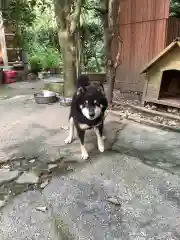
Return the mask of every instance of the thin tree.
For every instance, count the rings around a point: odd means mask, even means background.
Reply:
[[[118,68],[121,63],[121,56],[122,44],[122,40],[120,36],[120,27],[119,23],[120,19],[120,1],[118,0],[106,0],[104,6],[105,11],[106,10],[107,14],[105,15],[104,22],[104,36],[105,42],[106,62],[107,81],[108,83],[107,96],[108,102],[111,106],[113,98],[113,93],[116,77],[117,68]],[[114,56],[115,51],[116,52],[118,53]]]
[[[87,8],[90,10],[95,9],[96,13],[100,15],[103,23],[104,33],[105,56],[106,58],[106,78],[108,83],[107,96],[109,105],[113,104],[112,103],[113,97],[114,84],[115,86],[116,73],[118,68],[121,63],[121,54],[122,46],[123,42],[120,36],[120,23],[119,25],[120,17],[120,0],[106,0],[102,1],[98,1],[97,5]],[[114,54],[117,53],[116,55]]]
[[[76,42],[77,36],[76,34],[79,28],[79,24],[81,11],[82,0],[54,0],[55,13],[58,29],[59,41],[60,43],[64,66],[64,96],[67,97],[72,97],[73,94],[75,90],[75,83],[77,75],[76,66],[77,55],[76,46]]]

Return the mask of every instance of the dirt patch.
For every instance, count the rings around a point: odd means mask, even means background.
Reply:
[[[146,104],[144,108],[141,103],[142,94],[137,92],[133,92],[123,93],[122,94],[120,90],[115,89],[113,95],[113,104],[110,108],[111,112],[117,113],[119,115],[121,119],[125,118],[146,124],[151,125],[155,124],[154,125],[161,128],[166,128],[171,130],[175,130],[179,131],[180,127],[180,109],[170,107],[156,104]],[[105,86],[105,89],[107,89],[107,86]]]
[[[127,119],[134,120],[138,122],[141,122],[142,119],[142,123],[146,123],[146,121],[152,126],[154,122],[157,126],[159,126],[163,128],[164,125],[164,128],[169,127],[169,129],[175,130],[176,129],[178,130],[180,127],[180,118],[178,118],[178,116],[170,114],[167,114],[163,112],[152,110],[154,111],[144,111],[147,109],[140,107],[136,106],[138,105],[127,104],[129,103],[124,104],[120,103],[114,103],[111,109],[111,112],[119,115],[121,119],[125,118]],[[150,124],[151,121],[152,124]]]

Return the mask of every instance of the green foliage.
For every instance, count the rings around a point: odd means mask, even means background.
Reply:
[[[40,61],[42,65],[42,68],[48,70],[52,68],[62,67],[62,62],[59,51],[55,49],[52,47],[47,47],[43,45],[40,46],[39,43],[35,42],[34,42],[29,50],[29,54],[30,58],[33,57],[37,57]]]
[[[85,69],[88,71],[101,71],[104,69],[104,65],[105,61],[104,58],[104,48],[103,33],[103,29],[97,24],[95,23],[91,23],[93,24],[85,25],[83,27],[83,34],[82,39],[84,44],[83,45],[83,54],[85,57],[84,64],[85,62]]]
[[[34,6],[31,1],[27,0],[26,1],[22,0],[10,0],[12,1],[8,1],[6,6],[4,6],[3,13],[3,18],[6,20],[15,24],[18,24],[21,28],[22,29],[25,27],[32,25],[33,22],[35,17],[34,8],[33,8]]]
[[[43,49],[45,50],[41,52],[40,56],[42,63],[43,69],[47,69],[47,70],[52,68],[56,68],[62,66],[62,62],[59,55],[59,52],[52,48],[45,48],[47,49]]]
[[[42,67],[41,60],[36,56],[34,56],[29,59],[30,68],[31,72],[37,75],[42,69]]]
[[[83,49],[83,53],[85,66],[85,70],[88,71],[103,71],[105,66],[104,47],[104,41],[103,30],[102,21],[101,17],[102,17],[101,13],[99,11],[101,8],[100,0],[97,1],[93,0],[87,0],[83,6],[83,9],[81,19],[81,30]]]
[[[59,66],[63,66],[56,22],[53,5],[53,0],[6,0],[6,7],[3,12],[4,19],[10,20],[20,27],[21,31],[21,42],[28,53],[31,67],[36,73],[40,68],[47,69],[54,68]],[[82,51],[83,60],[86,71],[99,71],[103,70],[105,65],[104,56],[104,51],[103,28],[101,18],[101,12],[97,11],[101,6],[100,0],[84,0],[81,16],[81,29]]]
[[[47,4],[50,3],[50,0],[46,0],[46,4],[42,5],[39,5],[35,6],[34,10],[36,14],[36,18],[34,20],[33,24],[26,29],[23,34],[24,42],[26,48],[28,52],[30,58],[34,57],[39,59],[42,65],[42,68],[48,70],[54,68],[61,67],[62,63],[59,43],[57,29],[54,14],[53,4],[49,5]]]
[[[171,0],[170,5],[170,16],[171,16],[175,17],[180,18],[180,0]]]

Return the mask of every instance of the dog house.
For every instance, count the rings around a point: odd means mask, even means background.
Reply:
[[[146,74],[146,81],[143,93],[143,104],[148,103],[154,103],[173,107],[180,108],[180,38],[177,38],[168,46],[153,59],[147,64],[141,72],[142,74]]]

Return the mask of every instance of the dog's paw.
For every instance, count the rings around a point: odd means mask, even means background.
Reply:
[[[106,136],[103,135],[102,138],[104,140],[106,140]]]
[[[82,153],[81,157],[83,160],[87,160],[89,157],[88,153]]]
[[[72,138],[71,137],[67,137],[69,138],[65,139],[64,143],[65,141],[65,144],[69,144],[72,143]]]
[[[100,152],[104,152],[105,148],[104,145],[104,141],[102,140],[103,141],[99,141],[98,144],[98,148]]]
[[[86,150],[84,149],[81,153],[81,157],[83,160],[87,160],[89,157],[89,156]]]
[[[98,146],[98,148],[100,152],[104,152],[105,148],[104,149],[104,145],[100,145],[102,146]]]

